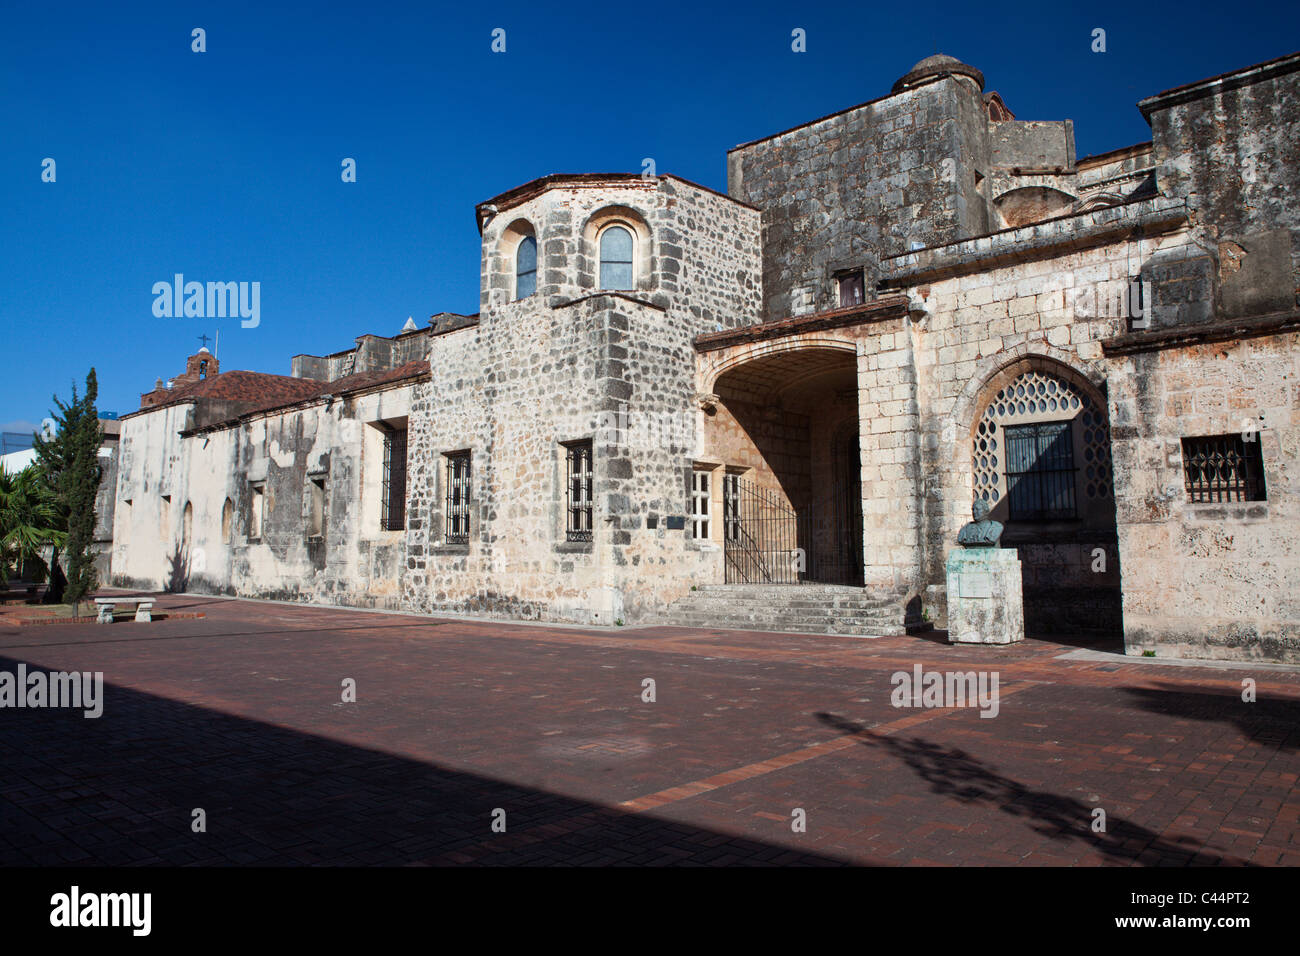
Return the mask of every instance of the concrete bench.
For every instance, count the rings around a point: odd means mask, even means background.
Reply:
[[[151,612],[154,602],[154,597],[124,597],[94,598],[97,609],[97,623],[112,623],[115,607],[119,604],[135,606],[135,621],[140,622],[148,622],[152,621]]]

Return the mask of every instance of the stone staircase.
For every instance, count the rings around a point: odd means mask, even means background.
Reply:
[[[904,633],[903,609],[896,599],[879,597],[864,589],[850,586],[808,583],[793,585],[757,585],[751,584],[701,585],[671,605],[658,623],[683,626],[776,631],[867,637],[894,635]]]

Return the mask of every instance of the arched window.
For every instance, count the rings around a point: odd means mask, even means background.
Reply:
[[[620,225],[613,225],[604,230],[600,238],[600,264],[599,285],[600,289],[621,290],[629,290],[634,288],[634,264],[633,260],[634,246],[632,234],[628,229]]]
[[[1030,370],[1010,381],[989,403],[975,430],[973,454],[974,492],[995,510],[998,520],[1068,520],[1083,516],[1098,501],[1109,507],[1113,494],[1107,416],[1082,389],[1044,371]]]
[[[231,544],[234,505],[230,498],[226,498],[222,509],[221,528],[221,533],[222,539],[225,544]]]
[[[515,299],[522,299],[535,294],[537,287],[537,244],[534,236],[526,236],[519,242],[516,253],[516,274]]]

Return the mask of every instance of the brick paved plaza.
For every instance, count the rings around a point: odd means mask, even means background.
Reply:
[[[158,610],[206,616],[132,623],[22,626],[0,617],[0,668],[103,671],[106,695],[101,719],[66,710],[0,709],[0,864],[767,864],[1300,865],[1300,675],[1277,668],[1182,666],[1108,656],[1099,649],[1033,640],[1011,648],[950,647],[938,635],[871,640],[685,628],[585,629],[431,618],[176,595],[160,598]],[[923,669],[997,671],[1001,684],[999,713],[987,720],[975,709],[899,709],[890,705],[891,673]],[[1256,679],[1258,701],[1242,702],[1241,681]],[[207,833],[190,830],[195,807],[206,811]],[[357,702],[340,700],[344,679],[356,680]],[[491,831],[494,809],[506,810],[506,833]],[[1106,811],[1106,833],[1093,833],[1094,807]],[[656,702],[642,702],[643,679],[655,680]],[[806,811],[806,833],[791,830],[796,807]]]

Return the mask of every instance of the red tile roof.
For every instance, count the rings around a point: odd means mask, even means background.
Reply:
[[[159,408],[196,400],[201,398],[226,401],[260,403],[268,402],[291,402],[307,396],[315,391],[321,383],[299,378],[256,372],[236,370],[217,374],[196,382],[180,385],[170,389],[156,389],[142,396],[142,410]],[[157,400],[145,406],[144,402],[152,396],[157,396]]]
[[[132,413],[124,418],[172,405],[204,399],[237,403],[238,408],[235,414],[203,427],[214,428],[230,425],[244,417],[267,412],[322,398],[327,395],[341,396],[419,377],[428,371],[428,361],[417,360],[392,369],[356,373],[329,382],[247,371],[233,371],[218,374],[202,381],[166,390],[161,401]]]

